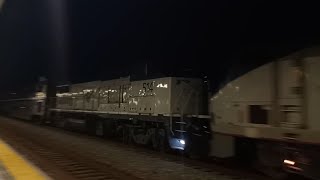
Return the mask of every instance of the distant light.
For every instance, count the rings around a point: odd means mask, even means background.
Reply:
[[[46,94],[42,92],[37,92],[36,94],[36,98],[40,98],[39,99],[47,97],[46,96]]]
[[[17,95],[16,94],[15,92],[13,92],[9,94],[13,95]]]
[[[0,0],[0,11],[3,5],[5,0]]]
[[[290,160],[284,160],[284,164],[295,165],[295,162]]]
[[[183,145],[185,145],[185,140],[179,140],[179,142]]]

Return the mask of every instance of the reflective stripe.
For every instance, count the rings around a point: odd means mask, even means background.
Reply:
[[[22,179],[31,180],[39,180],[50,179],[43,173],[37,168],[31,164],[25,159],[18,154],[17,152],[4,142],[4,141],[0,140],[0,159],[1,163],[11,176],[18,180]]]

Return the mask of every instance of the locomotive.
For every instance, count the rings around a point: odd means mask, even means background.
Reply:
[[[34,120],[38,120],[59,127],[80,131],[99,136],[118,138],[127,143],[131,143],[147,145],[157,150],[165,150],[172,149],[185,152],[191,156],[203,156],[209,153],[209,140],[211,135],[209,122],[211,117],[207,115],[207,104],[206,89],[201,79],[176,77],[167,77],[134,81],[130,80],[130,77],[115,79],[104,81],[96,81],[73,84],[67,84],[54,87],[55,96],[49,97],[47,91],[53,87],[48,87],[46,80],[41,80],[33,97],[17,99],[1,100],[1,110],[9,115],[19,118]]]
[[[319,121],[320,113],[319,109],[320,91],[320,48],[318,47],[304,49],[260,66],[229,82],[210,98],[210,108],[213,115],[214,113],[211,129],[213,133],[213,140],[211,146],[211,155],[217,157],[225,158],[237,156],[245,161],[259,164],[260,168],[264,171],[268,170],[272,174],[280,174],[285,170],[288,172],[300,174],[312,178],[319,179],[320,175],[318,171],[319,165],[320,126]]]

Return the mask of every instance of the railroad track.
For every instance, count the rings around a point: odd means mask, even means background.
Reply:
[[[3,121],[0,121],[0,137],[4,140],[27,158],[54,179],[76,179],[87,180],[96,179],[94,180],[103,179],[117,180],[116,179],[126,180],[131,179],[136,180],[140,179],[126,172],[120,171],[109,164],[102,163],[94,160],[93,158],[87,157],[79,152],[79,150],[71,150],[70,147],[68,148],[55,145],[49,142],[43,142],[44,138],[40,136],[35,136],[35,134],[30,134],[28,130],[22,129],[16,131],[15,127],[10,124],[4,124]]]
[[[222,179],[228,180],[235,179],[269,179],[257,173],[243,168],[233,168],[202,162],[185,158],[181,155],[166,154],[155,152],[149,149],[125,145],[121,143],[81,134],[45,126],[36,126],[31,124],[0,117],[0,136],[20,152],[25,155],[38,166],[55,179],[140,179]],[[19,131],[12,131],[12,129],[19,129]]]
[[[139,146],[139,145],[123,143],[117,139],[104,139],[99,137],[87,135],[82,133],[74,132],[66,130],[59,128],[47,126],[43,126],[41,127],[61,132],[67,134],[79,136],[86,139],[90,139],[94,141],[99,141],[97,142],[112,144],[121,148],[125,148],[135,152],[141,154],[151,157],[158,158],[163,160],[172,162],[196,169],[206,172],[215,172],[219,171],[218,174],[224,176],[224,175],[233,176],[231,179],[239,179],[239,173],[243,177],[250,177],[254,179],[269,179],[255,169],[247,167],[232,161],[227,161],[218,159],[196,160],[188,158],[181,153],[177,152],[166,152],[166,153],[153,150],[144,146]],[[229,170],[232,169],[232,171]]]

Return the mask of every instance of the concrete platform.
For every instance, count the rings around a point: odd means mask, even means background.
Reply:
[[[50,179],[48,176],[21,155],[15,151],[12,147],[0,139],[0,180],[14,180],[12,179],[19,180],[45,180]]]

